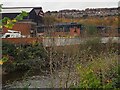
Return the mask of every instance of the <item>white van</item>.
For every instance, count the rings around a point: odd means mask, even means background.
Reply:
[[[8,33],[6,33],[0,38],[17,38],[26,37],[20,34],[22,33],[20,31],[8,30]]]

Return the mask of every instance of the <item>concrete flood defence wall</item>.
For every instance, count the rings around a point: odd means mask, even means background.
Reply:
[[[48,37],[50,38],[45,37],[43,38],[2,38],[2,42],[3,41],[11,42],[17,44],[30,44],[35,42],[39,42],[43,44],[43,46],[47,47],[52,46],[59,46],[72,45],[81,44],[89,40],[92,40],[97,38],[99,37],[85,38],[72,38],[58,37],[60,38],[56,37],[50,37],[52,38]],[[100,37],[102,38],[98,38],[100,39],[100,43],[108,43],[110,41],[114,43],[120,43],[120,38],[118,37]]]
[[[113,43],[120,43],[120,37],[102,37],[101,39],[101,43],[108,43],[110,41]]]
[[[91,38],[43,38],[43,46],[47,47],[52,46],[59,46],[70,45],[81,44],[85,42]],[[100,39],[100,43],[108,43],[110,41],[113,43],[120,43],[120,38],[118,37],[101,37]],[[91,39],[93,39],[92,37]],[[96,36],[96,38],[97,38],[97,37]]]
[[[84,41],[79,38],[44,38],[43,41],[43,46],[59,46],[70,45],[79,44],[83,42]]]

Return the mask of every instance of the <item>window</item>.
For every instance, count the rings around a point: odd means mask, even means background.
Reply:
[[[74,33],[77,33],[77,28],[75,27]]]
[[[10,36],[11,35],[6,35],[6,38],[9,38]]]
[[[39,33],[44,33],[44,29],[46,28],[43,27],[39,27],[37,31]]]
[[[69,27],[65,27],[64,30],[64,32],[70,32],[70,28]]]
[[[57,29],[56,27],[56,32],[62,32],[63,30],[63,28],[62,27],[58,27]]]

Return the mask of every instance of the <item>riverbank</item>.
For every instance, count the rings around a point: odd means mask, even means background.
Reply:
[[[87,77],[88,79],[88,81],[92,79],[93,81],[91,82],[90,82],[93,86],[89,86],[89,83],[87,83],[88,85],[88,87],[94,87],[94,81],[97,81],[98,82],[96,86],[102,87],[101,84],[101,82],[104,87],[109,84],[109,87],[116,86],[111,83],[112,82],[107,83],[106,81],[109,80],[113,82],[115,82],[111,79],[116,79],[117,75],[117,70],[116,68],[115,72],[112,72],[116,67],[118,64],[118,54],[119,50],[118,45],[117,43],[110,43],[112,42],[106,43],[100,43],[100,39],[91,39],[93,40],[89,40],[82,44],[73,45],[57,46],[53,46],[45,48],[46,47],[42,47],[42,49],[38,49],[41,48],[39,45],[37,47],[35,43],[33,46],[25,46],[20,47],[20,50],[24,51],[24,54],[20,54],[20,56],[25,54],[29,55],[29,54],[37,57],[40,56],[36,60],[35,58],[31,59],[25,59],[22,57],[21,56],[22,59],[18,62],[11,65],[18,65],[17,68],[18,69],[22,71],[26,66],[29,66],[29,70],[32,72],[25,72],[25,74],[23,76],[21,72],[22,79],[19,79],[13,75],[11,76],[14,76],[14,80],[11,82],[7,84],[4,84],[4,88],[25,88],[23,87],[32,88],[30,87],[37,88],[45,88],[50,87],[48,88],[57,87],[61,87],[65,88],[72,87],[79,87],[77,86],[83,87],[84,83],[86,80]],[[42,51],[41,50],[46,52],[44,56]],[[102,80],[98,78],[101,78],[101,72],[102,74]],[[39,72],[42,70],[44,73]],[[4,80],[9,78],[5,77]],[[3,63],[3,65],[8,65],[4,63]],[[17,71],[15,75],[18,75]],[[38,54],[39,53],[35,53],[39,51],[40,53]],[[10,56],[11,54],[12,53],[8,53]],[[28,58],[33,58],[31,57],[25,57]],[[29,49],[30,51],[28,52],[27,50]],[[22,61],[22,65],[21,63],[20,61]],[[23,69],[19,69],[22,67]],[[38,73],[40,74],[36,74],[36,72]],[[34,75],[32,74],[30,73],[34,73]],[[81,86],[81,83],[83,83],[83,84]],[[12,54],[13,56],[15,53]],[[42,54],[42,57],[40,57],[41,56]],[[21,66],[23,65],[24,67]],[[29,75],[31,74],[32,76]],[[32,55],[31,53],[32,51]]]
[[[82,76],[79,75],[83,73],[83,70],[82,69],[85,69],[88,71],[86,72],[89,72],[87,68],[88,67],[85,67],[90,65],[90,62],[86,62],[88,63],[84,64],[84,68],[83,67],[80,71],[76,70],[75,68],[71,68],[69,72],[69,70],[67,66],[66,68],[57,70],[51,74],[49,73],[43,74],[39,73],[39,75],[27,76],[26,78],[19,80],[14,81],[11,83],[9,83],[3,86],[4,90],[6,87],[6,89],[11,88],[66,88],[70,87],[74,85],[74,86],[79,85],[80,81],[82,80]],[[109,72],[110,66],[108,69],[109,64],[111,67],[110,63],[111,64],[116,64],[114,63],[118,61],[114,61],[112,60],[117,60],[117,56],[114,57],[114,55],[111,60],[110,59],[108,63],[108,59],[104,60],[102,61],[104,62],[101,62],[103,64],[98,64],[99,62],[97,61],[98,63],[97,62],[94,66],[94,64],[91,66],[95,68],[91,69],[95,72],[100,72],[98,71],[100,67],[105,68],[103,70],[104,74],[103,75],[106,73],[108,74],[107,78],[104,81],[108,80],[109,77],[113,78],[114,80],[114,76],[116,71],[115,70],[114,72],[110,70]],[[113,66],[112,65],[113,69],[114,70],[115,66]],[[101,66],[99,67],[99,65],[103,65]],[[115,81],[116,82],[111,82],[113,83],[117,82]],[[98,67],[95,66],[97,65]],[[90,77],[93,78],[95,77]],[[93,83],[95,82],[90,82]],[[97,77],[99,77],[98,75]],[[79,68],[80,70],[80,67]],[[85,73],[84,74],[85,76]],[[112,74],[112,77],[111,76]]]
[[[64,87],[65,89],[66,85],[66,83],[68,76],[67,78],[68,70],[67,72],[64,68],[64,71],[59,70],[55,72],[51,75],[52,74],[44,74],[46,73],[42,74],[39,73],[39,75],[34,75],[36,76],[32,75],[34,76],[29,76],[22,80],[23,79],[14,81],[11,83],[9,83],[5,85],[3,85],[3,88],[26,88],[24,87],[33,88],[50,88],[52,87],[57,88]],[[69,79],[70,79],[68,83],[69,83],[68,86],[68,88],[71,84],[76,83],[76,79],[72,77],[75,77],[75,73],[74,72],[70,72],[70,76]]]

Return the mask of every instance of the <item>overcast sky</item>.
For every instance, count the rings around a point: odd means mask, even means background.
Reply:
[[[3,4],[3,7],[24,7],[22,6],[26,7],[24,6],[28,7],[26,6],[37,7],[42,7],[43,9],[43,11],[58,11],[64,9],[80,9],[80,10],[88,8],[104,8],[108,7],[109,8],[114,7],[118,7],[118,4],[119,0],[98,0],[100,1],[96,0],[60,0],[60,2],[59,2],[55,0],[43,0],[45,1],[41,0],[1,0],[1,4]]]

